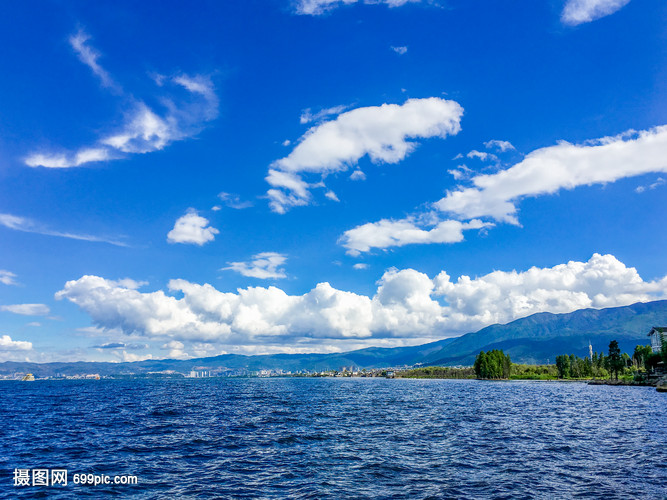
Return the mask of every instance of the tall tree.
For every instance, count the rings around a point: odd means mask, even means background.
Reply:
[[[608,364],[610,372],[614,374],[617,381],[618,379],[618,372],[624,367],[624,363],[618,343],[615,339],[609,343]]]

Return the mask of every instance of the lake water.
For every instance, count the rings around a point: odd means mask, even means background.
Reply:
[[[577,496],[615,498],[667,498],[667,394],[656,393],[655,388],[591,386],[581,383],[505,382],[418,380],[286,378],[282,379],[198,379],[150,381],[49,381],[0,383],[0,495],[4,498],[63,498],[80,497],[101,498],[111,494],[137,498],[511,498],[569,498]],[[68,486],[14,486],[14,470],[67,469]],[[74,485],[74,473],[111,476],[135,475],[138,485]]]

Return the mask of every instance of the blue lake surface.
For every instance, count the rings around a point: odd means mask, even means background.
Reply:
[[[667,498],[667,394],[656,393],[655,388],[591,386],[581,383],[452,381],[448,380],[287,378],[279,379],[221,379],[0,382],[0,497],[5,498],[103,498],[109,496],[141,498],[330,498]],[[13,472],[17,469],[68,469],[69,485],[14,487]],[[81,486],[71,483],[73,473],[138,476],[138,485]]]

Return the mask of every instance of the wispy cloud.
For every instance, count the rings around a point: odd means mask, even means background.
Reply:
[[[472,150],[466,154],[466,157],[471,159],[473,158],[477,158],[481,160],[482,161],[498,161],[498,157],[492,153],[482,152],[476,150]]]
[[[0,283],[7,285],[16,285],[17,283],[15,279],[17,278],[16,274],[6,270],[0,270]]]
[[[99,78],[103,86],[112,89],[119,90],[118,86],[113,80],[109,74],[98,62],[100,55],[98,51],[86,43],[91,39],[90,35],[81,30],[77,34],[70,36],[69,41],[72,47],[77,54],[80,60],[92,70],[95,75]]]
[[[572,26],[593,21],[614,13],[629,3],[631,0],[568,0],[561,14],[561,19],[563,23]]]
[[[178,74],[170,77],[160,75],[154,79],[160,88],[168,90],[161,98],[163,109],[158,110],[150,107],[142,100],[123,92],[122,103],[126,106],[124,123],[112,132],[101,136],[94,144],[84,146],[74,151],[37,151],[30,154],[24,160],[26,165],[31,167],[62,168],[78,167],[93,162],[107,161],[124,158],[128,154],[140,154],[161,150],[173,142],[194,136],[210,121],[217,117],[219,101],[210,78],[200,75]],[[99,53],[87,43],[90,38],[86,33],[80,32],[70,38],[70,43],[79,57],[100,79],[103,85],[121,92],[108,73],[98,62]]]
[[[246,200],[242,200],[240,196],[236,194],[224,192],[218,193],[218,198],[228,207],[239,210],[249,208],[253,206],[253,202]]]
[[[50,310],[48,306],[44,304],[13,304],[11,305],[4,305],[0,306],[0,311],[4,311],[9,312],[16,314],[30,316],[45,316],[49,314]]]
[[[295,13],[303,15],[320,15],[339,7],[343,5],[351,5],[359,2],[361,0],[297,0],[296,3]],[[384,4],[390,7],[396,7],[404,5],[408,3],[417,3],[422,0],[362,0],[362,3],[369,4]]]
[[[400,55],[403,55],[407,53],[408,49],[408,47],[406,46],[391,46],[390,48],[396,53]]]
[[[491,140],[484,142],[484,146],[488,149],[495,149],[500,152],[505,152],[510,150],[514,150],[515,148],[509,141],[501,140]]]
[[[314,112],[309,108],[305,109],[302,113],[300,117],[300,124],[306,124],[314,122],[318,122],[327,117],[333,115],[337,115],[345,111],[349,107],[342,105],[333,107],[319,110],[321,111]]]
[[[660,186],[665,184],[666,180],[662,177],[658,177],[655,182],[652,183],[647,186],[639,186],[634,190],[638,193],[641,193],[647,190],[651,190],[655,189]]]
[[[215,235],[219,234],[219,230],[213,227],[209,226],[209,220],[199,215],[196,210],[190,208],[185,214],[176,220],[174,227],[167,235],[168,242],[172,243],[195,244],[201,246],[206,243],[215,239]]]
[[[250,262],[230,262],[228,267],[223,268],[220,270],[231,270],[239,273],[247,277],[251,277],[261,279],[278,279],[287,277],[283,268],[279,268],[286,262],[287,258],[284,254],[273,252],[263,252],[253,256]]]
[[[72,233],[52,230],[30,219],[10,214],[4,214],[0,213],[0,226],[19,231],[24,232],[65,238],[93,242],[100,242],[123,247],[128,247],[127,243],[114,239],[103,237],[84,234]]]

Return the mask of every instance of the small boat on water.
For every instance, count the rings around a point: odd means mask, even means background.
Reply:
[[[33,374],[29,373],[28,373],[20,380],[25,381],[35,381],[35,378]]]

